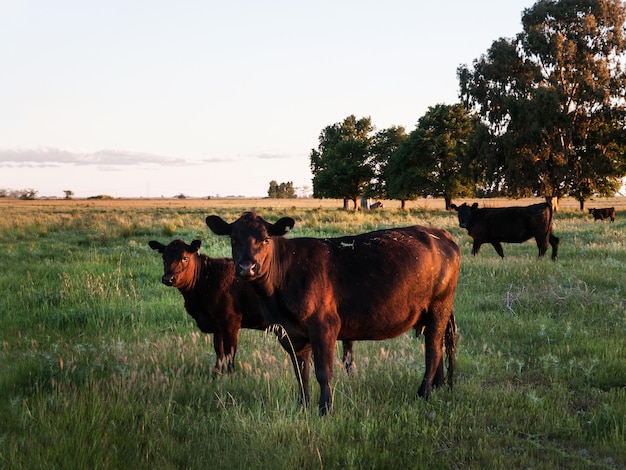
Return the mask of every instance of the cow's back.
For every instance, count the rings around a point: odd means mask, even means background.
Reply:
[[[552,226],[552,210],[550,205],[546,203],[541,203],[530,206],[520,207],[487,208],[477,209],[472,215],[471,223],[468,227],[468,231],[471,236],[478,239],[482,242],[490,242],[494,241],[510,243],[519,243],[536,236],[538,232],[549,233]]]
[[[460,265],[460,250],[448,232],[438,229],[416,226],[406,228],[382,230],[360,235],[325,239],[293,239],[288,241],[302,259],[291,266],[293,283],[285,292],[297,296],[289,300],[295,302],[305,294],[296,284],[302,285],[303,273],[302,266],[308,266],[307,289],[315,289],[318,300],[335,303],[342,323],[339,339],[378,339],[394,337],[415,326],[422,315],[436,302],[448,303],[451,309]]]

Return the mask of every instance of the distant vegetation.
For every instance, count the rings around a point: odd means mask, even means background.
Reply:
[[[6,198],[26,200],[32,200],[36,199],[37,191],[33,189],[22,189],[18,190],[6,189],[0,188],[0,198]]]
[[[278,184],[275,180],[271,180],[269,184],[268,195],[269,198],[277,198],[281,199],[288,198],[296,198],[297,196],[292,181]]]

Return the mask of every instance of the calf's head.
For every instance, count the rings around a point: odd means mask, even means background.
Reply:
[[[232,255],[235,265],[235,273],[238,277],[252,280],[261,276],[267,272],[274,248],[273,237],[281,236],[288,232],[295,224],[294,219],[287,217],[282,218],[273,224],[252,212],[245,212],[239,219],[229,224],[219,216],[213,215],[206,217],[206,224],[216,235],[228,235],[231,239]]]
[[[189,245],[181,239],[172,241],[169,245],[165,245],[157,241],[150,241],[149,245],[152,249],[157,251],[162,254],[164,269],[164,273],[162,277],[163,284],[179,288],[189,284],[193,279],[195,272],[193,260],[194,255],[198,252],[201,245],[201,240],[195,240]]]
[[[460,206],[456,206],[454,203],[449,206],[454,210],[458,212],[459,226],[462,228],[467,228],[470,224],[471,219],[472,215],[478,208],[478,203],[475,203],[470,206],[464,203]]]

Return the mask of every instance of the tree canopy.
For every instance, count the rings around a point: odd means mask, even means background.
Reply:
[[[494,42],[486,54],[474,61],[471,68],[465,65],[459,67],[457,73],[460,83],[460,96],[466,106],[478,112],[489,127],[493,153],[487,152],[483,161],[486,190],[516,196],[535,194],[560,197],[571,194],[583,204],[592,194],[611,195],[619,188],[620,179],[626,172],[624,161],[626,76],[623,69],[623,59],[626,46],[624,35],[625,8],[622,2],[611,0],[541,0],[524,11],[522,18],[523,31],[513,39],[500,39]]]
[[[271,180],[269,184],[268,193],[268,198],[296,198],[297,196],[292,182],[285,182],[278,184],[275,180]]]
[[[428,109],[424,116],[420,118],[416,127],[390,157],[385,170],[385,177],[389,196],[402,201],[422,196],[444,197],[447,209],[453,197],[470,196],[475,188],[467,170],[469,151],[475,147],[470,144],[480,123],[461,104],[449,105],[439,104]]]
[[[344,200],[344,207],[348,200],[352,200],[357,208],[357,199],[366,192],[368,185],[374,177],[374,171],[371,161],[370,149],[371,143],[371,134],[374,130],[370,116],[359,119],[352,115],[345,118],[343,122],[333,124],[323,129],[319,137],[319,144],[317,149],[312,149],[310,155],[310,165],[313,175],[313,196],[319,198],[339,198]]]

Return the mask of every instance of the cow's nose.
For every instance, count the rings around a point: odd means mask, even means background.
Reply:
[[[166,285],[170,286],[174,285],[175,281],[176,280],[174,276],[165,274],[167,275],[163,275],[162,279],[162,283]]]
[[[237,273],[239,277],[251,277],[257,274],[258,267],[256,263],[249,261],[244,262],[240,262],[238,265],[238,273]]]

